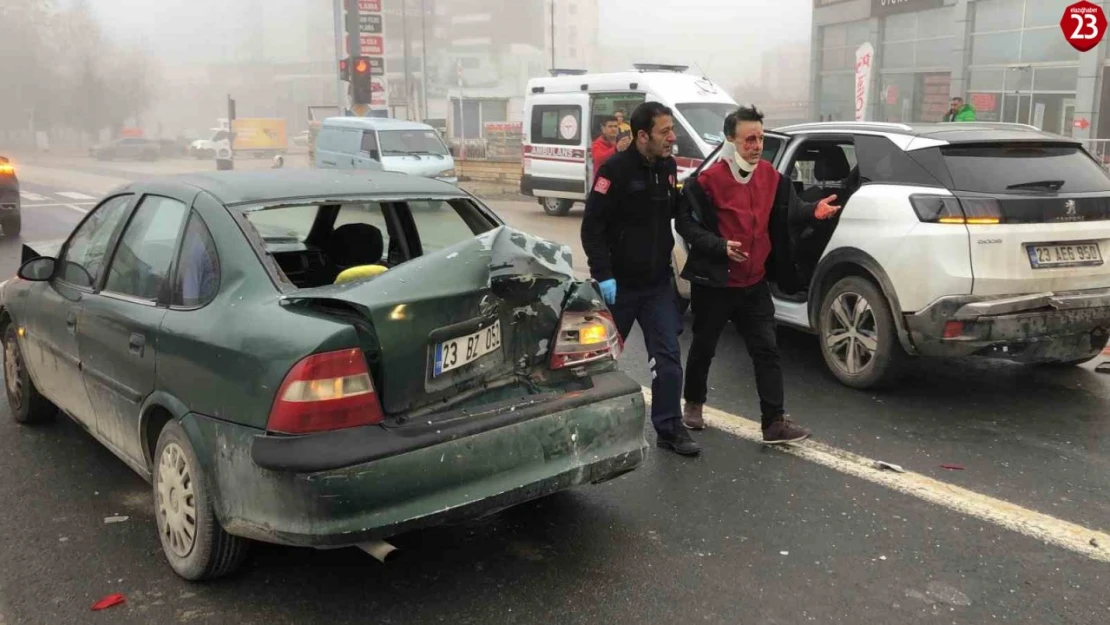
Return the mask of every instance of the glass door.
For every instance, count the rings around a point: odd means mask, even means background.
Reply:
[[[1069,137],[1073,136],[1074,121],[1076,106],[1076,101],[1073,99],[1065,99],[1063,103],[1061,118],[1061,134]]]

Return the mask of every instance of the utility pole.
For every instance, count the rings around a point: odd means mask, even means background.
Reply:
[[[421,0],[422,57],[422,66],[421,70],[422,74],[422,114],[424,119],[429,118],[428,105],[428,88],[427,65],[427,13],[426,0]]]
[[[406,111],[406,118],[413,121],[412,100],[412,90],[409,57],[410,53],[410,48],[409,35],[407,23],[407,0],[401,0],[402,20],[404,53],[403,55],[406,97],[405,95]]]
[[[552,69],[556,68],[555,60],[556,56],[555,49],[555,0],[551,0],[550,10],[551,32],[551,65]]]
[[[347,107],[347,102],[342,74],[338,67],[338,60],[348,58],[344,51],[344,41],[343,0],[333,0],[336,57],[337,85],[337,106],[341,114]]]

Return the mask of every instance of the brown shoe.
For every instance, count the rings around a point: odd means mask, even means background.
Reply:
[[[763,444],[772,445],[785,444],[799,442],[808,438],[811,434],[809,430],[789,420],[784,418],[763,429]]]
[[[701,430],[705,429],[705,425],[703,415],[703,404],[694,404],[687,402],[684,407],[682,418],[682,423],[685,428],[692,430]]]

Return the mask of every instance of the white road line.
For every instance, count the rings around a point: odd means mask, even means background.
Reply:
[[[31,209],[57,207],[64,207],[79,211],[83,213],[88,212],[89,208],[80,208],[80,205],[85,205],[90,207],[96,205],[92,202],[83,203],[79,202],[72,203],[53,203],[39,204],[25,205],[23,209]]]
[[[69,191],[62,191],[57,193],[55,194],[69,199],[76,200],[93,200],[96,198],[82,193]]]
[[[876,461],[827,445],[810,440],[797,445],[775,447],[781,451],[920,499],[1086,556],[1095,560],[1110,563],[1110,534],[1091,529],[1004,501],[912,472],[900,473],[876,469]],[[703,412],[707,425],[745,439],[762,443],[762,432],[760,423],[706,406]],[[643,388],[645,399],[650,405],[651,389]]]
[[[84,214],[88,213],[89,209],[85,208],[80,208],[82,207],[72,204],[62,204],[61,206],[71,209],[80,213]]]
[[[25,200],[36,202],[40,202],[48,200],[49,198],[35,193],[24,191],[20,191],[20,196]]]

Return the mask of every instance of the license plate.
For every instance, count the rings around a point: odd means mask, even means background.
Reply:
[[[1062,267],[1095,266],[1104,264],[1098,242],[1075,242],[1063,244],[1034,244],[1026,246],[1032,268],[1049,268]]]
[[[435,350],[434,376],[438,376],[471,363],[499,349],[501,344],[500,320],[491,326],[469,335],[456,338],[437,344]]]

